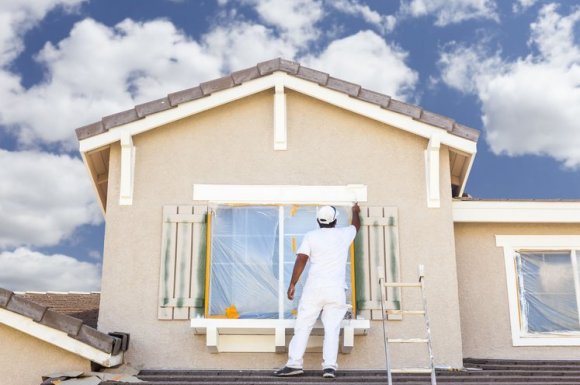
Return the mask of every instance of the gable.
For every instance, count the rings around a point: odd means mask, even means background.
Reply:
[[[287,114],[286,95],[290,91],[306,95],[348,111],[427,139],[429,143],[426,152],[429,183],[435,205],[438,199],[438,160],[439,149],[442,144],[450,148],[450,161],[451,179],[456,196],[462,194],[476,150],[476,142],[479,135],[478,131],[459,124],[450,119],[363,88],[358,85],[331,77],[327,74],[301,66],[297,63],[279,59],[275,59],[212,81],[203,83],[196,87],[171,94],[164,98],[137,106],[133,109],[105,117],[99,122],[77,129],[81,153],[91,175],[103,208],[106,203],[109,149],[111,144],[120,142],[125,161],[121,167],[124,175],[120,195],[120,204],[131,204],[134,155],[133,137],[139,134],[264,91],[274,92],[272,125],[274,150],[284,151],[287,147]]]

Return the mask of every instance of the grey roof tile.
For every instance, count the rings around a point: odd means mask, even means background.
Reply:
[[[317,83],[321,85],[326,85],[328,81],[329,75],[326,73],[316,70],[301,66],[300,67],[296,75],[296,76],[306,80],[312,81]]]
[[[1,288],[0,289],[0,307],[5,308],[9,302],[11,298],[14,293],[11,291]]]
[[[480,135],[480,131],[470,127],[462,125],[456,122],[455,122],[453,126],[453,128],[451,132],[452,133],[456,135],[467,139],[472,141],[477,142],[478,139]]]
[[[141,119],[137,115],[135,108],[128,110],[124,111],[104,117],[103,116],[102,122],[105,130],[109,130],[111,128],[135,121]]]
[[[27,299],[23,298],[19,296],[13,295],[7,305],[6,309],[16,313],[32,319],[38,323],[42,318],[47,309],[46,307],[35,303]]]
[[[279,69],[290,74],[296,74],[300,68],[300,64],[296,62],[288,60],[282,59],[280,59],[280,65]]]
[[[414,105],[408,104],[404,102],[393,99],[391,99],[387,109],[396,112],[409,116],[416,119],[420,117],[422,109],[419,107]]]
[[[389,104],[391,99],[389,96],[372,91],[362,88],[359,93],[358,98],[364,101],[372,103],[380,106],[386,109]]]
[[[98,331],[86,325],[82,325],[77,335],[72,337],[78,340],[96,348],[97,349],[110,354],[113,352],[115,338],[108,335]]]
[[[49,327],[60,330],[66,333],[71,336],[75,336],[79,333],[80,329],[84,322],[81,320],[65,314],[61,314],[51,310],[47,310],[40,322],[42,324]]]
[[[105,132],[106,131],[101,121],[99,121],[94,123],[78,128],[75,130],[77,135],[78,140],[82,140]]]
[[[204,95],[200,86],[195,87],[180,91],[169,94],[168,97],[171,106],[175,106],[179,104],[202,98]]]
[[[233,72],[231,76],[234,82],[234,84],[239,85],[247,81],[249,81],[260,77],[260,74],[257,67],[255,66],[246,69],[234,72]]]
[[[200,86],[204,95],[208,95],[219,91],[233,87],[235,84],[231,76],[226,76],[206,82],[201,83]]]
[[[136,113],[139,118],[144,117],[148,115],[170,109],[172,106],[169,101],[167,97],[163,98],[152,101],[135,106]]]
[[[326,86],[331,89],[341,92],[345,93],[353,97],[357,97],[361,89],[360,85],[348,82],[337,78],[329,77]]]
[[[453,129],[454,120],[441,115],[437,114],[427,111],[422,111],[421,115],[418,120],[431,125],[450,131]]]

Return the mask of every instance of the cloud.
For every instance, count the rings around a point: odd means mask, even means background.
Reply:
[[[0,181],[0,248],[16,247],[23,245],[48,246],[55,245],[72,233],[76,227],[85,224],[98,224],[103,221],[94,193],[87,176],[85,168],[80,160],[68,156],[29,151],[23,152],[12,152],[0,149]]]
[[[304,46],[304,44],[315,39],[319,36],[320,32],[316,25],[323,17],[323,10],[321,1],[314,0],[246,0],[247,4],[254,6],[256,11],[262,20],[267,24],[275,27],[280,30],[287,40],[296,47]]]
[[[361,31],[351,36],[338,40],[333,41],[320,55],[303,57],[304,64],[329,73],[333,76],[357,83],[369,89],[389,94],[393,97],[406,100],[410,98],[418,79],[418,74],[405,64],[407,53],[394,45],[390,45],[382,38],[373,31]]]
[[[156,99],[170,92],[183,89],[205,80],[219,76],[220,60],[206,53],[199,44],[186,36],[169,21],[159,20],[142,23],[126,20],[111,28],[90,19],[85,19],[74,26],[68,37],[55,45],[48,42],[36,57],[37,62],[48,71],[44,81],[28,89],[22,88],[16,75],[4,73],[0,78],[0,98],[5,103],[0,119],[0,124],[17,128],[19,142],[30,147],[36,140],[45,143],[63,143],[66,149],[75,148],[74,128],[98,120],[101,116],[127,109],[138,103]]]
[[[515,13],[520,13],[525,11],[529,8],[533,6],[537,1],[538,0],[517,0],[512,6],[512,11]]]
[[[383,33],[392,31],[396,24],[396,18],[392,15],[383,15],[371,9],[368,5],[362,4],[356,0],[335,0],[328,3],[333,7],[339,11],[348,14],[362,17],[366,22],[375,26]]]
[[[45,17],[47,13],[59,7],[68,12],[74,11],[78,6],[87,0],[21,0],[17,1],[6,1],[0,2],[0,67],[8,64],[22,52],[24,48],[22,37],[25,32],[31,29],[40,21]]]
[[[47,255],[23,247],[12,251],[0,252],[0,287],[14,291],[96,291],[100,289],[101,265],[85,262],[81,262],[69,256],[59,254]]]
[[[460,23],[468,20],[481,19],[489,19],[499,21],[498,15],[496,11],[496,4],[495,0],[401,0],[400,14],[415,17],[420,17],[432,15],[436,18],[435,25],[441,27],[447,26],[447,25]]]
[[[482,119],[487,133],[486,139],[493,153],[514,156],[530,154],[551,156],[570,168],[576,169],[580,167],[580,139],[578,121],[580,109],[580,47],[575,40],[574,29],[580,20],[580,8],[567,15],[559,15],[557,5],[551,4],[542,7],[537,21],[531,24],[529,45],[533,53],[513,61],[502,60],[500,52],[489,53],[484,46],[470,47],[458,45],[447,46],[439,61],[443,81],[449,86],[462,92],[477,95],[482,105]]]

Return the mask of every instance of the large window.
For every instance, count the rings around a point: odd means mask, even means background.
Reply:
[[[520,307],[523,314],[522,321],[522,329],[524,333],[576,333],[580,332],[578,297],[577,291],[579,275],[576,250],[544,251],[533,251],[521,250],[517,252],[517,261]]]
[[[299,300],[303,286],[308,274],[308,265],[300,279],[294,301],[289,301],[286,297],[287,286],[291,277],[297,250],[305,233],[318,227],[316,220],[316,205],[219,205],[210,211],[209,241],[207,270],[206,317],[246,318],[265,318],[288,319],[295,318]],[[347,303],[353,304],[352,252],[347,267]],[[344,226],[350,223],[349,210],[345,207],[337,207],[339,213],[337,226]]]
[[[513,346],[560,346],[564,345],[575,346],[580,345],[580,270],[578,262],[580,255],[580,236],[519,236],[497,235],[496,239],[497,245],[504,247],[504,252]]]

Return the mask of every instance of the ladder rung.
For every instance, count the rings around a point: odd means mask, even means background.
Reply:
[[[421,287],[421,283],[407,283],[387,282],[382,284],[386,287]]]
[[[433,371],[429,368],[400,368],[398,369],[391,369],[391,372],[394,373],[430,373]]]
[[[426,311],[422,310],[387,310],[386,313],[389,314],[400,314],[419,315],[424,315]]]
[[[391,343],[428,343],[429,341],[428,339],[420,338],[411,338],[407,339],[388,339],[388,342]]]

